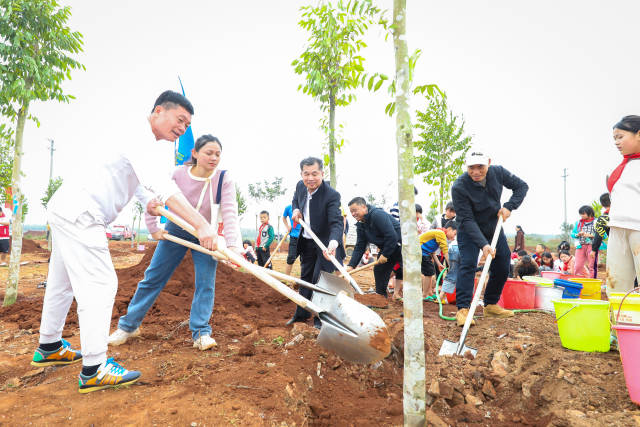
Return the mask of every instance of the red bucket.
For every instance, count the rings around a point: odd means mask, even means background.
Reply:
[[[498,305],[506,309],[535,309],[535,283],[518,280],[507,280],[504,286],[500,300],[498,301]]]

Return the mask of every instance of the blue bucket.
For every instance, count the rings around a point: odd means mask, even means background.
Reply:
[[[582,290],[582,284],[565,280],[559,279],[554,279],[554,286],[564,287],[564,291],[562,297],[564,299],[579,298]]]

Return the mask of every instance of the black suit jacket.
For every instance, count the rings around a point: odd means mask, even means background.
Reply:
[[[301,179],[297,184],[295,193],[292,202],[292,210],[298,209],[302,214],[304,219],[309,225],[311,229],[326,246],[330,240],[336,240],[339,244],[341,249],[343,245],[342,237],[344,225],[343,218],[340,211],[340,194],[327,183],[323,181],[319,188],[313,195],[311,199],[309,208],[310,220],[304,217],[304,208],[307,198],[308,192]],[[302,236],[304,227],[299,234]]]

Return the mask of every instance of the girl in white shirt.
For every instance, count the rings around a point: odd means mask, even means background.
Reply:
[[[614,292],[626,292],[634,288],[634,278],[640,280],[640,211],[638,207],[640,203],[640,116],[632,115],[625,117],[613,127],[613,134],[615,145],[624,158],[622,162],[611,174],[607,179],[607,186],[610,193],[611,203],[610,218],[609,222],[610,230],[607,259],[607,293]]]

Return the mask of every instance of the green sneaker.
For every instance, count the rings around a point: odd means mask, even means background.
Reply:
[[[62,340],[62,346],[56,350],[50,351],[45,351],[38,348],[35,350],[31,365],[39,367],[61,365],[67,365],[82,361],[82,356],[80,352],[72,349],[69,342],[63,339]]]

